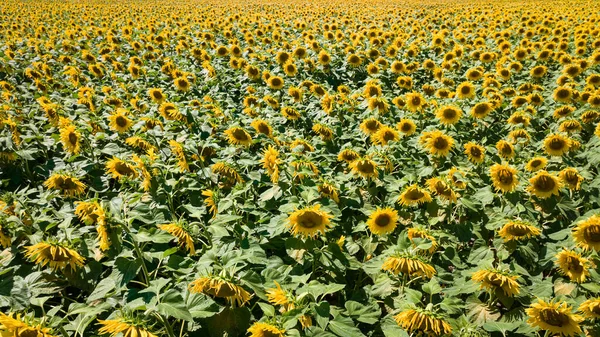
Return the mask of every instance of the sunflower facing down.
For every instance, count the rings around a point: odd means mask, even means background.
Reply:
[[[471,279],[480,284],[480,289],[485,288],[493,292],[500,290],[507,296],[511,297],[520,293],[519,285],[517,281],[518,277],[497,269],[484,269],[476,272],[472,275]]]
[[[116,157],[111,158],[105,165],[107,173],[110,173],[114,179],[120,179],[126,177],[133,178],[137,176],[137,172],[135,170],[135,166],[132,165]]]
[[[504,140],[499,140],[496,144],[496,148],[500,157],[504,159],[510,159],[514,157],[515,153],[513,145],[508,142]]]
[[[373,178],[377,178],[379,174],[377,168],[377,164],[372,160],[368,158],[364,157],[363,158],[359,158],[350,163],[350,168],[352,172],[361,176],[368,179]]]
[[[573,238],[579,248],[580,246],[584,251],[595,250],[596,252],[600,251],[600,215],[592,215],[591,217],[583,221],[579,222],[573,230]]]
[[[243,181],[242,177],[239,174],[232,166],[224,162],[217,162],[211,166],[211,171],[217,174],[221,177],[225,179],[227,183],[242,183]]]
[[[338,153],[337,160],[340,161],[344,161],[349,164],[351,163],[360,157],[358,153],[350,148],[347,148],[342,150]]]
[[[320,234],[324,234],[331,226],[330,219],[334,217],[325,211],[320,210],[321,204],[317,204],[310,207],[306,207],[301,209],[297,209],[293,212],[289,214],[288,221],[288,226],[292,234],[299,237],[314,237]]]
[[[446,200],[452,203],[457,201],[457,197],[454,191],[448,183],[442,179],[436,177],[428,179],[426,183],[429,189],[434,195],[438,196],[442,199]]]
[[[263,157],[262,162],[263,166],[269,175],[272,183],[277,183],[279,180],[279,165],[282,161],[279,158],[279,152],[273,146],[269,145],[269,146],[263,153]]]
[[[398,325],[411,333],[416,332],[415,336],[422,334],[426,336],[443,336],[452,334],[452,329],[448,322],[443,319],[441,315],[430,310],[418,308],[411,309],[405,310],[394,316],[394,318]]]
[[[560,273],[568,277],[572,281],[579,283],[585,282],[586,278],[590,276],[589,269],[590,267],[594,267],[594,264],[574,251],[564,249],[556,255],[556,259],[555,263]]]
[[[205,205],[209,208],[209,210],[212,214],[213,218],[218,213],[217,202],[215,195],[215,194],[216,193],[211,190],[208,189],[203,191],[202,192],[201,194],[205,197],[204,201]]]
[[[531,304],[529,308],[525,310],[526,314],[529,316],[527,323],[533,327],[537,327],[543,330],[546,330],[553,334],[558,334],[568,336],[576,336],[582,333],[579,323],[584,319],[579,315],[573,314],[572,309],[566,302],[546,302],[538,298],[538,301]]]
[[[54,173],[44,182],[44,186],[50,189],[54,189],[60,191],[66,195],[71,197],[83,194],[85,191],[86,185],[77,178],[69,174],[64,174]]]
[[[420,188],[416,183],[405,188],[403,192],[400,195],[397,201],[400,205],[405,206],[410,206],[419,205],[428,202],[432,201],[430,194],[425,189]]]
[[[62,270],[69,266],[73,270],[84,266],[84,258],[76,251],[60,243],[47,242],[43,241],[34,245],[26,247],[26,252],[25,256],[33,262],[42,266],[42,267],[47,265],[54,270]]]
[[[285,330],[280,329],[271,324],[260,322],[255,322],[246,332],[251,333],[250,337],[285,337]]]
[[[272,137],[272,128],[268,121],[260,119],[256,119],[251,122],[251,126],[255,129],[255,131],[261,134],[263,134],[270,138]]]
[[[584,179],[578,172],[576,168],[570,167],[562,170],[559,174],[560,179],[569,189],[574,190],[580,190],[581,184]]]
[[[589,299],[585,301],[579,306],[578,311],[582,313],[586,318],[591,319],[595,319],[593,320],[600,318],[600,298],[592,298],[594,299]]]
[[[390,207],[384,208],[378,208],[370,216],[367,222],[367,224],[372,233],[379,235],[384,235],[393,232],[396,227],[398,219],[398,212]]]
[[[559,189],[562,187],[562,183],[559,178],[555,176],[550,174],[546,171],[542,170],[529,180],[530,185],[525,189],[530,193],[538,197],[543,199],[548,198],[553,195],[559,195]]]
[[[470,162],[474,164],[482,164],[485,158],[485,148],[482,146],[472,142],[468,142],[468,143],[464,145],[465,150],[464,152],[467,156]]]
[[[165,231],[177,238],[179,246],[188,250],[191,255],[195,254],[194,242],[191,235],[189,234],[189,230],[185,228],[182,224],[176,223],[170,223],[172,224],[167,224],[157,225],[160,229]]]
[[[428,263],[420,256],[408,253],[399,253],[388,257],[382,265],[382,270],[391,272],[395,275],[402,273],[410,277],[415,276],[423,276],[430,279],[437,273],[434,267]]]
[[[498,231],[498,235],[506,242],[513,241],[519,241],[529,239],[529,238],[539,236],[541,233],[540,229],[526,222],[518,220],[513,221],[509,221]]]
[[[437,249],[439,245],[435,238],[428,229],[417,227],[413,227],[408,229],[407,234],[408,237],[415,246],[417,244],[413,241],[416,239],[425,239],[431,242],[431,247],[427,250],[430,254],[434,253]]]
[[[517,170],[509,165],[503,164],[494,164],[490,169],[490,176],[494,185],[495,189],[500,191],[503,193],[510,192],[514,191],[518,183]]]
[[[31,323],[26,321],[21,318],[20,314],[17,314],[15,319],[13,312],[8,315],[0,312],[0,336],[21,337],[56,337],[50,334],[50,328],[43,328],[41,324],[35,325],[31,325]]]
[[[103,326],[99,330],[99,334],[110,334],[111,337],[113,337],[121,333],[123,337],[158,337],[149,331],[144,327],[140,325],[135,325],[131,323],[127,322],[121,318],[118,319],[110,320],[98,320],[98,323]]]
[[[189,291],[195,293],[203,293],[218,298],[225,298],[229,302],[231,306],[243,306],[251,299],[251,294],[239,285],[221,277],[210,275],[212,276],[202,277],[197,279],[189,284]]]
[[[293,299],[290,299],[290,294],[282,289],[278,282],[274,281],[276,288],[272,288],[266,289],[266,295],[269,302],[274,305],[281,305],[282,313],[286,312],[295,308]]]
[[[249,146],[252,144],[252,138],[249,133],[242,128],[238,127],[232,127],[224,132],[227,137],[229,143],[234,145],[238,145]]]
[[[318,190],[321,196],[330,198],[337,203],[341,202],[340,201],[339,196],[339,192],[337,188],[334,185],[327,182],[323,182],[322,184],[318,185]]]

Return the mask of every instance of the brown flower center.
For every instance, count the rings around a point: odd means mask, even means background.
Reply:
[[[561,327],[569,323],[569,318],[567,315],[553,309],[542,309],[540,313],[540,318],[546,323],[550,325],[555,326]]]
[[[387,214],[381,214],[377,216],[375,220],[375,224],[380,227],[384,227],[388,226],[391,222],[391,217]]]
[[[552,191],[555,187],[556,185],[555,181],[551,177],[546,175],[542,175],[537,178],[534,183],[534,186],[536,190],[544,192],[548,192]]]
[[[586,228],[585,229],[583,234],[586,241],[597,243],[595,242],[600,242],[600,224],[595,224]]]

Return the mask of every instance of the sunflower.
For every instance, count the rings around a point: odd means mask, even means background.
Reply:
[[[66,151],[72,154],[78,154],[80,150],[80,142],[81,136],[74,125],[70,124],[60,129],[60,138],[64,148]]]
[[[473,142],[468,142],[468,143],[464,145],[465,151],[464,153],[466,154],[469,160],[470,161],[475,164],[479,164],[483,163],[485,156],[485,149],[484,147]]]
[[[528,162],[525,167],[526,170],[530,172],[534,172],[542,169],[546,167],[548,161],[546,158],[540,157],[535,157],[528,161]]]
[[[382,271],[389,271],[396,275],[402,273],[410,277],[415,276],[424,276],[427,278],[431,278],[437,273],[434,267],[428,263],[420,256],[408,253],[396,253],[386,259],[382,266]]]
[[[456,96],[460,99],[467,99],[474,98],[475,96],[475,86],[470,82],[467,81],[460,84],[459,84],[456,90]]]
[[[579,248],[580,247],[585,251],[591,250],[600,251],[600,215],[592,215],[591,217],[583,221],[579,222],[573,230],[573,238]]]
[[[123,319],[119,318],[120,319],[108,320],[98,320],[98,323],[103,326],[99,330],[99,334],[110,334],[111,337],[121,334],[125,337],[158,337],[149,331],[144,327],[140,325],[134,324]]]
[[[362,131],[367,135],[372,135],[376,133],[381,127],[382,125],[379,121],[374,118],[368,118],[361,122],[360,126],[359,126]]]
[[[301,88],[297,88],[297,87],[292,86],[288,89],[288,93],[296,103],[301,102],[303,97],[303,92]]]
[[[514,168],[506,164],[494,164],[490,169],[490,176],[492,180],[494,187],[498,190],[502,191],[502,193],[511,192],[515,189],[518,184],[517,170]]]
[[[563,106],[556,108],[553,113],[553,118],[558,119],[563,118],[568,116],[576,110],[576,108],[572,106]]]
[[[184,121],[186,117],[184,116],[186,115],[181,114],[179,110],[175,104],[170,102],[165,102],[159,106],[159,111],[160,113],[165,119],[175,121]]]
[[[600,318],[600,298],[592,298],[594,299],[589,299],[585,301],[579,306],[578,311],[583,313],[584,316],[589,319],[595,319],[593,320]]]
[[[515,153],[513,145],[508,142],[504,140],[499,140],[496,144],[496,148],[500,157],[504,159],[509,159],[513,157],[514,157]]]
[[[438,336],[450,335],[452,333],[452,329],[449,323],[443,319],[441,315],[433,311],[419,308],[405,310],[394,316],[394,318],[398,325],[411,333],[416,332],[415,335]]]
[[[503,225],[503,227],[498,231],[498,235],[506,242],[513,241],[519,241],[527,239],[541,235],[541,230],[534,226],[529,223],[522,221],[516,220],[514,221],[510,221]]]
[[[284,79],[278,76],[271,76],[267,81],[267,86],[268,84],[269,88],[276,90],[282,89],[284,85]]]
[[[301,139],[295,139],[291,144],[290,142],[289,148],[294,152],[298,152],[303,154],[307,152],[312,152],[315,150],[313,146],[305,140]]]
[[[158,225],[158,228],[167,232],[177,238],[179,246],[188,250],[191,255],[194,255],[195,253],[194,241],[189,233],[189,231],[184,225],[177,223],[173,223],[167,224]]]
[[[530,117],[529,117],[522,111],[517,111],[511,115],[507,121],[508,124],[515,125],[521,124],[526,127],[530,124]]]
[[[230,144],[237,145],[250,146],[252,143],[252,138],[249,133],[242,128],[238,127],[231,127],[224,132],[227,137]]]
[[[578,172],[576,168],[571,167],[563,169],[559,174],[559,177],[563,183],[565,183],[568,188],[572,190],[579,190],[581,186],[581,184],[584,179]]]
[[[48,188],[58,190],[68,196],[72,196],[79,195],[83,194],[87,186],[77,178],[69,174],[64,174],[54,173],[44,182],[44,186]]]
[[[558,86],[554,91],[552,96],[554,100],[558,102],[569,103],[571,100],[573,96],[573,92],[571,88],[570,87],[562,86]]]
[[[355,68],[360,66],[362,62],[362,60],[360,56],[356,54],[351,54],[346,58],[347,62],[351,67],[355,67]]]
[[[272,182],[277,183],[279,179],[279,164],[281,164],[281,160],[279,158],[279,152],[273,146],[269,145],[267,149],[263,153],[263,157],[262,161],[263,167],[268,173]]]
[[[372,97],[368,99],[368,109],[371,111],[377,110],[379,114],[384,114],[388,112],[389,110],[389,105],[388,100],[384,97]]]
[[[109,125],[112,129],[120,133],[126,132],[132,127],[133,123],[126,115],[126,109],[118,108],[115,113],[111,114],[108,118],[110,122]]]
[[[267,323],[261,322],[257,322],[248,328],[247,333],[251,333],[250,337],[285,337],[285,330],[277,328],[276,326]]]
[[[105,221],[106,215],[101,205],[96,201],[91,201],[87,202],[83,201],[78,201],[74,203],[76,207],[74,212],[77,217],[83,222],[88,225],[95,224]]]
[[[290,120],[297,120],[302,116],[300,112],[298,112],[295,108],[289,107],[283,107],[281,110],[282,115],[287,119]]]
[[[434,253],[437,249],[439,245],[436,239],[431,235],[430,231],[424,228],[413,227],[408,229],[407,234],[408,237],[415,246],[417,244],[413,241],[416,239],[425,239],[431,242],[431,247],[427,250],[430,254]]]
[[[321,204],[317,204],[310,207],[306,207],[301,209],[297,209],[293,212],[289,214],[288,221],[288,226],[293,235],[301,237],[316,237],[319,233],[324,234],[331,225],[330,220],[333,216],[324,211],[320,210]]]
[[[399,123],[396,125],[397,129],[401,132],[406,136],[409,136],[416,132],[416,125],[412,120],[406,119],[401,119]]]
[[[422,110],[425,104],[426,104],[426,100],[424,98],[420,93],[416,92],[412,92],[405,95],[405,99],[406,105],[409,111],[414,112]]]
[[[552,194],[559,196],[559,190],[562,186],[561,180],[557,177],[548,173],[547,171],[541,170],[533,177],[529,180],[530,184],[526,189],[529,193],[533,194],[542,199],[549,198]]]
[[[148,90],[148,95],[152,101],[158,104],[162,104],[166,99],[166,96],[163,94],[162,89],[154,88],[152,88]]]
[[[569,150],[570,146],[570,140],[562,135],[556,134],[551,134],[544,139],[544,148],[547,154],[554,156],[561,156],[565,154]]]
[[[108,161],[105,166],[107,173],[110,173],[114,179],[120,179],[125,177],[134,178],[137,176],[137,173],[134,166],[116,157],[114,157]]]
[[[562,122],[559,126],[559,131],[561,132],[570,133],[574,133],[580,131],[582,128],[581,124],[576,120],[567,120]]]
[[[388,234],[393,232],[396,227],[398,219],[398,212],[390,207],[384,208],[380,208],[378,207],[369,217],[367,224],[372,233],[379,235],[383,235]]]
[[[511,297],[520,293],[519,285],[517,281],[518,276],[514,276],[507,272],[496,269],[483,269],[474,273],[471,278],[474,281],[480,284],[480,289],[485,288],[491,291],[495,291],[502,290],[505,295]]]
[[[442,124],[448,125],[457,123],[461,117],[463,112],[461,108],[456,106],[446,105],[448,106],[443,106],[436,111],[436,116]]]
[[[456,202],[457,198],[456,194],[452,188],[442,179],[433,177],[427,180],[426,184],[427,184],[430,191],[435,195],[441,198],[450,202]]]
[[[188,79],[187,78],[182,76],[183,77],[178,77],[174,79],[174,84],[177,90],[178,91],[185,92],[189,90],[191,86],[191,85]]]
[[[244,289],[244,288],[230,280],[227,280],[221,277],[211,275],[209,276],[199,278],[189,284],[189,290],[193,293],[202,293],[219,298],[225,298],[229,302],[231,306],[243,306],[250,300],[251,294]]]
[[[26,251],[25,256],[33,262],[42,266],[42,267],[47,265],[54,270],[64,270],[68,265],[73,270],[85,266],[84,258],[76,251],[61,243],[43,241],[31,246],[25,247]]]
[[[266,295],[269,302],[274,305],[282,305],[282,312],[286,312],[290,310],[293,310],[295,306],[293,301],[290,296],[287,292],[283,290],[278,282],[274,281],[276,288],[272,288],[266,289]]]
[[[242,183],[243,181],[242,177],[239,174],[232,166],[224,162],[217,162],[211,166],[211,171],[219,175],[220,176],[225,178],[228,183],[234,182],[238,183]]]
[[[214,191],[206,189],[208,190],[202,190],[201,194],[205,197],[204,202],[207,207],[208,207],[210,212],[212,213],[213,217],[218,213],[217,202]]]
[[[189,165],[186,158],[184,150],[183,145],[175,140],[169,140],[169,145],[171,149],[172,154],[174,154],[178,161],[178,166],[181,171],[186,172],[184,171],[189,171]]]
[[[333,185],[327,182],[324,182],[318,186],[318,190],[321,195],[321,196],[330,198],[336,202],[336,203],[340,203],[339,196],[339,192],[337,188]]]
[[[419,205],[423,203],[430,202],[432,201],[430,194],[425,189],[420,188],[416,183],[405,188],[399,197],[397,201],[400,205],[405,206],[410,206]]]
[[[377,168],[377,164],[372,160],[366,157],[362,157],[355,160],[350,163],[350,168],[352,172],[361,176],[368,179],[373,178],[377,178],[379,174]]]
[[[395,141],[399,140],[399,137],[397,131],[390,127],[385,125],[381,127],[380,127],[378,131],[374,133],[371,137],[373,143],[376,144],[382,145],[386,145],[391,141]]]
[[[478,119],[482,119],[489,115],[493,110],[494,108],[493,104],[492,104],[488,102],[480,102],[473,106],[470,112],[471,116]]]
[[[329,141],[333,139],[333,130],[327,126],[319,123],[313,125],[312,130],[316,133],[321,137],[323,141]]]
[[[360,157],[358,153],[351,149],[347,148],[342,150],[338,153],[337,160],[340,161],[344,161],[348,163],[349,164]]]
[[[56,337],[50,334],[51,329],[47,328],[43,328],[41,324],[34,326],[29,323],[25,320],[23,320],[19,314],[14,317],[12,312],[8,315],[0,312],[0,335],[8,337],[27,337],[31,336],[36,337]]]
[[[430,154],[434,156],[448,156],[452,148],[454,143],[454,139],[450,136],[449,136],[438,130],[428,132],[424,132],[420,140],[421,142],[425,144],[425,148],[429,150]]]
[[[572,308],[568,306],[566,302],[546,302],[539,298],[538,301],[532,304],[525,311],[529,317],[527,323],[533,327],[537,327],[543,330],[546,330],[553,334],[557,334],[569,336],[576,336],[582,333],[579,323],[583,321],[583,317],[572,313]]]
[[[270,138],[271,136],[272,138],[272,128],[268,121],[260,119],[256,119],[252,121],[250,125],[256,130],[256,132],[263,134]]]
[[[564,275],[569,277],[570,280],[579,283],[585,282],[586,278],[590,276],[589,269],[590,267],[594,267],[594,264],[576,252],[572,250],[568,250],[564,249],[555,255],[556,260],[555,263],[558,268],[559,272]]]

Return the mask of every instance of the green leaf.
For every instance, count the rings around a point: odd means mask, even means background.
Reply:
[[[99,299],[101,299],[105,298],[107,294],[108,294],[116,288],[116,282],[111,278],[105,278],[100,281],[97,285],[93,292],[88,297],[86,303],[90,303]]]
[[[328,329],[332,332],[338,336],[343,337],[366,337],[360,330],[354,326],[352,320],[348,318],[345,318],[341,316],[337,316],[335,319],[329,322]]]
[[[379,321],[381,313],[381,309],[377,304],[371,305],[364,305],[358,302],[352,301],[346,301],[345,306],[346,310],[345,314],[360,322],[370,324],[374,324]]]
[[[193,321],[193,318],[185,304],[183,299],[180,293],[174,289],[170,289],[161,296],[160,302],[157,306],[157,311],[169,317],[180,319],[187,321]]]

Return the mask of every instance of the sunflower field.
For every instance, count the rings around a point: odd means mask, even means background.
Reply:
[[[197,337],[250,337],[566,336],[600,337],[600,3],[596,0],[541,1],[407,0],[181,0],[123,0],[41,1],[3,0],[0,9],[0,337]]]

